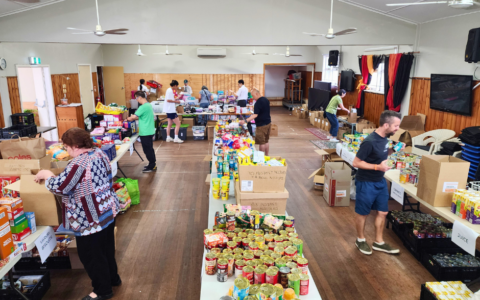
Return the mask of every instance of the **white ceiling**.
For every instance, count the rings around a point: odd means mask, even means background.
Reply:
[[[42,7],[48,5],[58,3],[65,0],[39,0],[35,3],[26,3],[32,1],[24,1],[18,0],[20,1],[10,0],[0,0],[0,17],[9,15],[29,10]]]
[[[428,0],[339,0],[339,1],[374,11],[417,24],[429,22],[435,20],[467,14],[480,12],[480,5],[475,5],[471,8],[467,9],[459,9],[451,8],[446,4],[439,4],[417,5],[393,7],[386,6],[387,3],[408,3],[430,1]]]

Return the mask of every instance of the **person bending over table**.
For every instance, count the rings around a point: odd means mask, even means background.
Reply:
[[[77,127],[68,129],[62,136],[62,141],[68,153],[73,159],[62,173],[56,177],[50,170],[41,170],[35,177],[35,182],[39,183],[44,179],[46,188],[52,193],[62,197],[63,226],[68,230],[74,230],[79,258],[92,282],[93,292],[86,296],[81,300],[98,300],[109,299],[113,297],[112,287],[119,286],[122,282],[118,273],[115,255],[115,240],[114,236],[115,218],[119,211],[119,200],[113,188],[112,171],[108,157],[101,149],[95,148],[89,133],[83,129]]]
[[[364,232],[365,228],[366,220],[372,209],[376,210],[377,214],[375,220],[375,241],[372,246],[373,250],[384,252],[392,254],[399,253],[399,249],[395,248],[384,242],[383,235],[385,220],[389,210],[388,204],[389,194],[387,183],[384,177],[385,172],[391,168],[387,166],[387,162],[389,151],[388,142],[388,138],[393,135],[399,128],[401,117],[399,113],[387,110],[381,113],[379,124],[381,126],[373,132],[363,141],[353,162],[353,167],[359,168],[355,179],[356,189],[356,199],[355,208],[356,216],[355,221],[357,233],[357,238],[355,242],[356,247],[364,254],[371,255],[372,251],[365,238]]]
[[[347,112],[348,113],[350,113],[350,111],[344,107],[342,99],[346,96],[346,92],[343,88],[338,91],[338,94],[331,99],[326,109],[325,110],[326,116],[328,120],[331,125],[330,133],[332,137],[331,141],[338,141],[337,138],[338,131],[339,127],[339,124],[336,116],[337,112],[337,110],[343,110]]]
[[[134,114],[127,118],[127,121],[132,121],[139,120],[139,132],[140,140],[144,152],[149,164],[145,166],[142,172],[145,173],[149,173],[157,170],[156,163],[156,159],[155,152],[153,148],[153,137],[155,134],[155,118],[153,109],[151,104],[146,98],[145,92],[141,91],[137,91],[135,94],[136,100],[141,104]]]
[[[269,154],[269,138],[271,130],[270,102],[267,98],[262,96],[258,90],[254,88],[252,91],[252,96],[256,101],[254,108],[254,114],[247,118],[246,121],[241,120],[239,123],[243,125],[246,122],[250,122],[255,119],[256,128],[255,143],[259,145],[259,150],[264,152],[267,157]]]
[[[168,124],[167,129],[167,135],[166,142],[183,143],[183,141],[178,136],[179,131],[180,129],[181,123],[176,112],[176,108],[175,104],[179,104],[180,100],[175,96],[174,91],[178,89],[178,81],[173,80],[170,84],[170,88],[167,89],[165,99],[163,110],[167,115]],[[173,140],[170,136],[171,127],[174,122],[176,126],[175,129],[175,137]]]

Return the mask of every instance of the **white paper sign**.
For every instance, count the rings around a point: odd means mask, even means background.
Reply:
[[[403,205],[404,199],[404,188],[394,181],[392,181],[391,190],[391,197],[398,202]]]
[[[52,228],[53,227],[49,227],[36,239],[35,244],[39,252],[41,259],[42,264],[44,263],[56,246],[56,239],[55,234]]]
[[[459,221],[455,221],[453,226],[452,235],[452,241],[455,243],[467,252],[474,256],[475,256],[476,240],[479,234],[474,231],[470,228],[466,226]]]
[[[309,112],[309,116],[311,116],[311,114],[313,113]]]
[[[346,150],[341,152],[341,158],[343,159],[352,166],[353,166],[353,161],[355,157],[355,154]]]
[[[133,146],[133,142],[132,144],[131,142],[129,150],[130,152],[130,156],[132,156],[134,150]]]
[[[458,187],[458,182],[444,182],[443,188],[443,192],[446,193],[451,193],[455,192],[455,191]]]
[[[337,190],[336,193],[336,197],[346,197],[346,190]]]
[[[318,122],[318,120],[319,119],[315,118],[315,122]]]
[[[253,191],[253,181],[243,180],[241,182],[241,191],[246,192]]]
[[[342,150],[342,145],[341,143],[337,143],[336,146],[336,151],[337,155],[341,156]]]
[[[111,164],[112,173],[112,177],[115,177],[117,174],[118,169],[118,165],[117,162],[113,162],[115,163]]]

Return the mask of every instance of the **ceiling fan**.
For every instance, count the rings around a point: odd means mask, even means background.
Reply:
[[[327,34],[323,34],[311,33],[304,32],[302,33],[307,35],[314,36],[323,36],[328,39],[332,39],[336,37],[336,36],[352,34],[356,33],[357,28],[349,28],[341,31],[335,32],[334,31],[332,26],[333,16],[333,0],[331,2],[331,8],[330,23],[330,27]]]
[[[182,53],[170,53],[168,49],[168,46],[166,46],[166,52],[164,53],[155,53],[153,54],[160,55],[182,55]]]
[[[141,49],[139,44],[138,46],[138,51],[136,55],[139,56],[146,56],[145,53],[144,55]]]
[[[475,5],[480,5],[480,2],[477,0],[463,0],[441,1],[431,1],[421,2],[424,0],[422,0],[418,2],[408,3],[403,3],[385,4],[388,6],[403,6],[418,5],[439,4],[448,4],[448,6],[453,8],[460,9],[466,9],[471,7]]]
[[[244,53],[242,54],[253,55],[269,55],[269,53],[257,53],[255,49],[255,47],[254,47],[252,52],[250,53]]]
[[[303,56],[300,54],[290,54],[290,50],[288,45],[286,51],[286,53],[285,54],[281,53],[275,53],[272,55],[278,55],[287,57],[296,56]]]
[[[98,0],[94,0],[96,1],[97,21],[98,25],[96,25],[96,27],[95,31],[80,29],[69,27],[66,29],[73,30],[77,30],[82,32],[76,32],[71,34],[94,34],[98,36],[103,36],[107,34],[124,35],[127,33],[122,31],[127,31],[129,30],[124,28],[116,29],[103,30],[100,24],[99,12],[98,7]],[[26,0],[29,1],[31,0]]]

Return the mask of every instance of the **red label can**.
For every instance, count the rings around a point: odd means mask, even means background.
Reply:
[[[262,284],[266,283],[266,275],[265,270],[260,270],[260,272],[259,273],[255,272],[254,275],[254,284]],[[257,268],[256,270],[258,270]]]
[[[215,275],[216,273],[216,268],[217,258],[215,254],[213,253],[208,253],[205,257],[205,271],[207,275]]]
[[[302,269],[302,273],[304,274],[308,274],[308,262],[304,263],[302,260],[298,260],[300,261],[297,261],[297,264],[298,268]]]
[[[309,277],[307,276],[303,277],[302,275],[300,282],[300,295],[308,295],[309,291]]]
[[[228,279],[228,260],[224,259],[219,259],[217,263],[217,281],[222,282],[226,282]]]
[[[266,275],[266,283],[274,285],[278,283],[278,272],[275,270],[267,270]]]
[[[245,266],[244,264],[240,265],[235,264],[235,276],[236,278],[243,274],[243,269]]]
[[[253,268],[249,267],[244,267],[242,271],[243,277],[249,280],[250,284],[254,284],[254,272]]]

